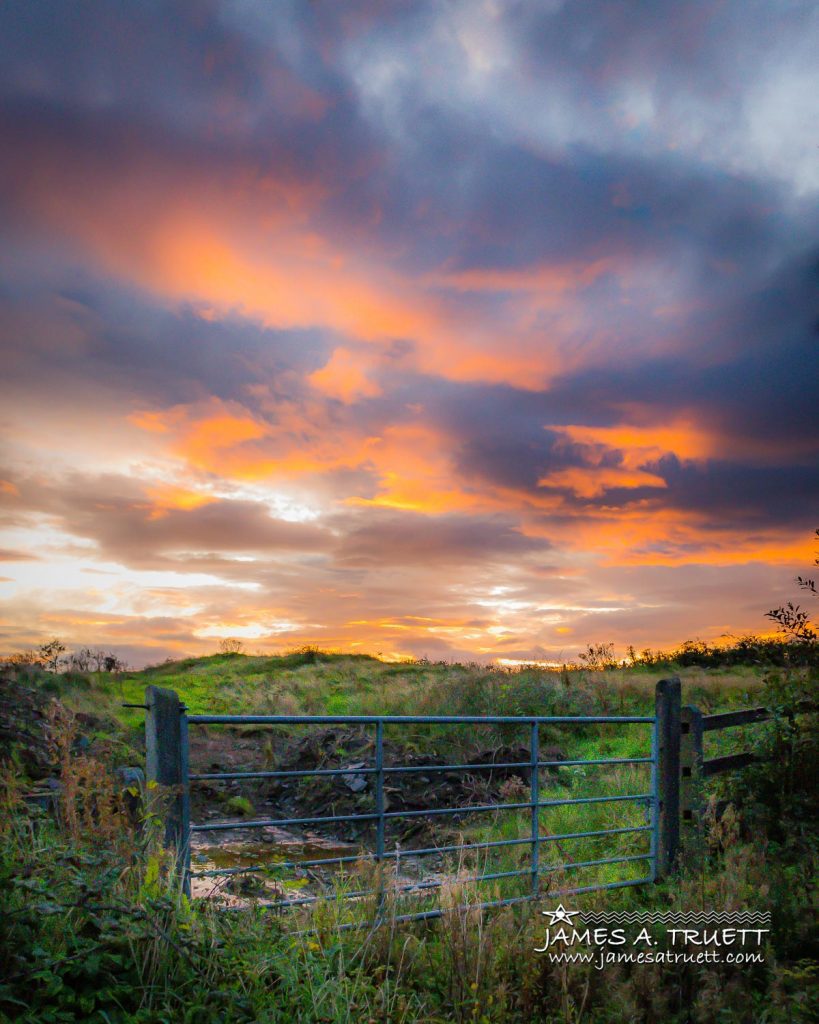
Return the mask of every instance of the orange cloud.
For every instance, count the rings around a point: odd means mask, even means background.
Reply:
[[[381,393],[379,386],[368,378],[362,367],[363,359],[345,348],[336,348],[327,364],[308,377],[309,382],[320,391],[329,397],[337,398],[346,403],[350,403],[361,397],[372,397]]]
[[[130,417],[131,422],[151,432],[167,434],[167,453],[183,460],[189,469],[215,474],[227,479],[249,481],[304,476],[342,468],[365,469],[376,475],[379,489],[373,498],[349,494],[344,501],[351,505],[370,505],[438,514],[449,511],[503,506],[503,501],[459,486],[453,477],[448,439],[424,424],[389,425],[380,436],[340,432],[327,420],[324,409],[315,410],[315,416],[300,408],[277,405],[275,422],[261,422],[237,403],[225,403],[215,399],[201,405],[177,406],[165,411],[139,412]],[[183,489],[168,489],[163,486],[150,493],[160,508],[174,507],[173,502],[200,502],[207,499],[197,492]]]
[[[600,445],[610,449],[617,449],[623,452],[623,464],[628,468],[636,468],[665,454],[672,453],[682,460],[690,459],[697,460],[709,458],[717,454],[717,440],[705,430],[686,420],[682,420],[666,425],[635,426],[626,423],[607,427],[593,427],[582,425],[553,426],[549,429],[565,436],[571,442],[583,445]]]
[[[152,501],[155,506],[151,514],[152,519],[160,518],[173,510],[181,510],[185,511],[195,509],[216,500],[210,495],[169,484],[159,484],[145,488],[146,496]]]
[[[784,565],[791,564],[809,564],[813,556],[813,546],[786,536],[775,537],[740,539],[727,532],[716,540],[699,531],[691,535],[689,546],[679,550],[657,551],[646,550],[624,551],[610,564],[625,565],[652,565],[673,567],[684,565],[734,566],[755,562]],[[661,549],[661,539],[652,536],[651,544]]]
[[[195,422],[184,434],[180,446],[180,450],[190,464],[198,468],[207,468],[212,452],[233,449],[248,441],[258,440],[266,435],[266,428],[248,416],[237,416],[226,414],[211,417]]]
[[[128,421],[139,428],[148,432],[164,434],[168,432],[170,427],[169,421],[170,415],[169,411],[139,411],[128,416]]]
[[[123,159],[113,168],[94,165],[90,158],[53,140],[47,143],[11,186],[28,215],[111,273],[175,302],[192,303],[207,320],[238,314],[276,328],[323,327],[357,341],[387,347],[400,338],[415,343],[406,365],[454,380],[505,382],[525,389],[540,388],[555,374],[577,363],[578,351],[569,338],[583,318],[582,305],[574,293],[615,267],[610,258],[505,271],[490,269],[417,277],[394,268],[389,255],[323,228],[321,209],[329,188],[320,182],[259,174],[255,168],[234,167],[228,180],[212,181],[201,168],[174,164],[167,157]],[[516,292],[516,302],[500,302],[475,312],[463,305],[463,291]],[[539,321],[544,308],[550,310],[549,324]]]
[[[523,532],[529,536],[548,535],[564,552],[585,555],[594,551],[594,562],[602,567],[707,565],[720,566],[745,565],[752,562],[797,565],[813,562],[813,544],[809,537],[795,540],[792,533],[771,529],[744,536],[729,528],[715,530],[713,521],[696,511],[665,509],[655,500],[641,500],[624,507],[585,507],[581,514],[574,510],[564,521],[550,520],[543,527],[538,523],[526,523]]]
[[[538,481],[538,486],[570,489],[580,498],[592,498],[600,496],[607,490],[615,488],[666,487],[664,478],[645,472],[625,468],[593,466],[595,467],[572,467],[551,473]]]
[[[539,487],[568,488],[579,497],[588,499],[598,497],[608,489],[621,488],[630,489],[643,487],[666,488],[665,479],[643,468],[667,454],[673,454],[682,460],[703,460],[716,454],[716,441],[711,435],[686,420],[656,428],[623,424],[606,427],[594,427],[582,425],[549,426],[550,430],[563,436],[565,442],[582,447],[585,465],[555,471],[538,481]],[[618,464],[613,466],[606,456],[617,452]]]
[[[255,453],[246,451],[247,443],[261,440],[269,435],[269,427],[260,422],[238,403],[224,403],[216,398],[199,407],[182,405],[159,411],[137,412],[128,417],[131,423],[149,432],[169,435],[169,452],[183,459],[189,467],[210,472],[216,469],[230,470],[238,476],[243,476],[243,467],[254,462]]]
[[[377,472],[380,487],[374,498],[349,497],[346,503],[351,505],[374,506],[423,512],[431,515],[461,510],[475,510],[488,504],[488,500],[479,494],[457,484],[454,479],[449,450],[448,439],[422,423],[389,426],[381,436],[371,439],[367,449],[367,464]]]
[[[234,480],[248,481],[297,476],[340,468],[354,468],[367,462],[371,449],[380,439],[332,430],[324,407],[306,409],[283,402],[276,405],[270,421],[258,418],[239,403],[222,401],[214,398],[207,402],[175,406],[166,410],[147,413],[139,412],[130,417],[130,421],[146,430],[167,435],[166,448],[168,455],[183,461],[189,470],[195,470]]]
[[[509,323],[492,324],[461,309],[450,311],[442,298],[430,294],[423,285],[371,262],[358,262],[349,252],[337,250],[330,240],[292,230],[279,230],[273,244],[260,253],[254,243],[234,238],[235,232],[220,231],[216,223],[174,219],[158,227],[147,259],[132,262],[126,271],[153,289],[174,298],[203,303],[209,314],[237,312],[276,328],[325,327],[361,342],[388,346],[396,339],[411,339],[416,346],[408,361],[422,371],[457,380],[504,381],[525,388],[539,387],[556,368],[543,355],[543,338],[538,346],[510,343],[502,354],[495,349],[498,330],[509,332]]]

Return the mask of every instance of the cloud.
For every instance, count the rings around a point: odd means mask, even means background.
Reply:
[[[32,3],[0,9],[0,210],[8,229],[0,248],[0,392],[3,643],[27,643],[56,631],[92,643],[91,631],[136,659],[203,649],[233,628],[268,649],[309,640],[350,649],[465,657],[547,658],[587,639],[658,645],[698,630],[760,628],[751,593],[773,593],[813,558],[810,540],[817,495],[817,164],[814,144],[817,14],[809,3],[602,5],[591,14],[565,3],[337,5],[182,3],[173,8]]]
[[[35,561],[39,560],[38,556],[29,552],[6,549],[0,549],[0,562],[18,562]]]
[[[365,397],[372,397],[381,393],[378,384],[371,380],[361,366],[363,360],[345,348],[337,348],[333,352],[329,362],[319,370],[314,371],[308,378],[311,384],[329,397],[338,399],[344,402],[349,402]]]
[[[512,521],[501,517],[491,518],[458,515],[432,516],[413,513],[378,512],[368,515],[365,523],[347,530],[338,552],[340,565],[365,565],[374,567],[395,564],[424,566],[454,564],[461,565],[477,562],[488,564],[499,559],[503,560],[535,551],[541,552],[548,548],[548,541],[523,536]]]
[[[443,8],[433,4],[418,5],[406,17],[389,19],[351,40],[346,60],[367,111],[392,133],[395,145],[412,147],[417,122],[431,109],[450,120],[460,119],[471,125],[483,115],[496,135],[557,156],[583,145],[607,153],[640,153],[657,157],[670,150],[683,154],[688,161],[716,168],[723,173],[761,172],[793,184],[799,190],[817,189],[819,178],[807,128],[817,113],[810,48],[819,28],[814,7],[808,2],[789,4],[786,12],[776,5],[710,4],[640,3],[621,8],[611,4],[591,16],[570,4],[534,2],[476,8],[467,0]],[[777,30],[771,35],[764,30],[774,17]]]

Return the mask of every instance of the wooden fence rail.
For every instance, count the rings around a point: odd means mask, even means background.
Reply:
[[[701,819],[703,808],[703,781],[718,774],[738,770],[761,760],[760,755],[748,750],[709,759],[704,758],[703,734],[775,719],[777,713],[767,707],[756,707],[733,712],[705,715],[698,707],[691,705],[680,707],[680,680],[675,677],[657,683],[655,701],[659,745],[658,800],[659,806],[658,877],[662,878],[676,870],[680,853],[681,823],[697,824]],[[784,714],[791,721],[795,714],[817,712],[819,705],[812,702],[803,702]]]
[[[703,717],[703,732],[716,731],[767,720],[773,717],[773,713],[765,707],[758,707],[739,711],[717,714]]]
[[[763,760],[759,754],[747,750],[705,760],[703,753],[703,737],[705,733],[723,730],[774,719],[778,714],[765,706],[712,715],[703,715],[698,707],[690,705],[682,708],[680,716],[680,771],[679,780],[680,792],[679,803],[682,822],[699,823],[703,808],[703,780],[715,775],[740,769]],[[785,712],[785,717],[792,721],[795,714],[815,712],[819,706],[812,702],[803,702]],[[680,855],[677,847],[675,856]]]
[[[769,720],[775,716],[768,708],[760,707],[713,715],[703,715],[697,706],[689,705],[681,709],[680,742],[680,806],[682,821],[691,822],[698,820],[702,810],[702,780],[718,774],[743,768],[759,760],[759,756],[751,751],[743,751],[706,760],[703,753],[703,736],[707,733]]]

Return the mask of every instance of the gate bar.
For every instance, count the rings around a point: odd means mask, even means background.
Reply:
[[[579,798],[541,801],[534,806],[532,802],[479,805],[466,805],[461,807],[435,808],[416,810],[375,813],[287,819],[264,819],[252,821],[233,821],[191,825],[190,831],[214,831],[300,824],[315,824],[324,822],[357,821],[435,816],[474,813],[485,813],[491,811],[528,809],[536,806],[541,808],[546,807],[629,801],[644,801],[653,799],[651,792],[642,794]]]
[[[192,774],[189,781],[211,781],[262,778],[279,778],[313,776],[337,776],[350,774],[363,775],[376,775],[376,768],[345,768],[333,769],[262,771]],[[383,770],[385,774],[420,772],[488,770],[518,768],[532,768],[532,762],[490,762],[477,764],[441,765],[384,766]],[[584,765],[611,765],[651,763],[651,757],[637,758],[574,759],[556,761],[537,761],[538,767],[566,767]]]
[[[650,862],[652,879],[657,876],[657,861],[662,849],[657,837],[666,826],[667,809],[658,797],[664,748],[661,738],[668,731],[667,709],[658,702],[654,715],[569,715],[565,716],[475,715],[187,715],[180,705],[178,740],[182,790],[180,814],[184,841],[178,848],[187,892],[192,877],[214,877],[270,870],[263,865],[192,873],[190,869],[190,838],[192,833],[282,826],[319,825],[341,822],[375,822],[375,852],[315,859],[308,862],[278,862],[279,867],[342,865],[374,857],[377,866],[378,924],[381,919],[385,895],[384,862],[391,858],[508,847],[526,843],[531,847],[531,864],[523,869],[467,878],[468,882],[530,876],[530,895],[486,904],[490,906],[536,899],[540,893],[541,873],[629,862]],[[374,766],[190,774],[188,766],[187,733],[189,724],[258,726],[327,725],[376,725]],[[339,777],[352,774],[375,777],[373,812],[292,818],[211,822],[193,825],[189,824],[188,787],[191,782],[270,778]],[[525,762],[489,762],[478,764],[384,765],[384,728],[388,725],[530,725],[530,759]],[[530,801],[508,803],[386,811],[384,785],[387,774],[504,771],[529,769]],[[530,811],[530,835],[527,839],[490,841],[406,851],[385,849],[387,820],[526,810]],[[540,723],[563,726],[612,725],[652,725],[650,757],[628,758],[579,758],[540,761]],[[540,769],[619,764],[651,765],[651,793],[540,800]],[[648,824],[547,836],[540,836],[540,812],[542,808],[602,804],[618,802],[649,803]],[[540,843],[649,831],[650,852],[541,866]],[[561,895],[643,884],[648,879],[631,879],[564,890]],[[395,891],[409,893],[442,887],[444,881],[407,884]],[[441,910],[400,916],[397,920],[414,920],[441,916]],[[315,900],[301,899],[273,904],[279,906],[304,904]]]
[[[397,915],[375,923],[377,925],[403,923],[414,921],[438,919],[448,913],[467,913],[471,911],[489,909],[532,901],[532,896],[528,894],[494,901],[487,901],[475,904],[467,904],[448,910],[437,909],[410,914]],[[613,889],[647,884],[651,879],[647,877],[615,882],[597,886],[590,886],[559,890],[548,894],[553,897],[559,897],[606,889]],[[335,924],[335,931],[369,928],[373,928],[373,922],[350,922]],[[260,911],[276,906],[272,904],[257,904]],[[314,934],[315,929],[291,933],[297,935]],[[240,911],[245,907],[224,907],[226,911]]]
[[[377,817],[375,858],[377,866],[378,900],[377,919],[380,919],[384,902],[384,868],[383,864],[384,856],[385,834],[384,791],[383,740],[383,721],[379,719],[376,726],[376,758],[375,765],[376,775],[375,808]]]
[[[556,724],[652,724],[655,716],[408,716],[404,715],[388,716],[355,716],[333,715],[319,716],[297,715],[205,715],[189,715],[189,721],[194,724],[235,724],[239,725],[262,724],[374,724],[381,721],[387,724],[515,724],[523,725],[534,722]]]
[[[359,854],[330,858],[313,859],[302,861],[274,861],[264,865],[250,865],[242,867],[209,870],[193,873],[191,877],[210,877],[269,871],[272,867],[285,869],[313,867],[324,865],[354,863],[372,858],[372,851],[363,851]],[[453,852],[531,844],[531,837],[506,840],[498,840],[415,849],[385,850],[384,859],[416,857]],[[647,832],[653,831],[653,824],[602,830],[554,835],[538,836],[538,844],[582,838],[596,838],[607,835]]]
[[[658,803],[656,861],[656,877],[661,879],[674,871],[679,853],[680,769],[681,682],[678,676],[658,681],[655,692],[656,724],[658,738],[656,799]]]
[[[527,876],[531,874],[530,868],[524,868],[471,876],[446,878],[404,884],[388,889],[391,894],[413,895],[417,890],[428,890],[442,887],[448,883],[464,884],[479,883],[507,878]],[[541,870],[549,872],[609,864],[642,861],[649,859],[648,853],[644,855],[617,857],[552,865]],[[306,905],[318,902],[324,898],[320,895],[315,895],[271,902],[263,905],[273,908],[279,908]],[[381,888],[369,890],[354,890],[338,894],[343,899],[362,898],[375,895],[384,896]]]

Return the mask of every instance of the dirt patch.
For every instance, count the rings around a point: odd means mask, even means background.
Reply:
[[[351,816],[375,813],[375,752],[372,734],[352,728],[320,728],[297,740],[278,739],[279,751],[273,752],[271,739],[264,740],[259,736],[211,735],[197,738],[192,749],[203,772],[258,770],[260,745],[267,743],[265,770],[291,771],[346,770],[339,776],[315,776],[199,783],[194,789],[194,809],[208,819],[237,817],[228,811],[242,808],[242,798],[255,813],[278,818],[334,817],[341,820],[309,825],[318,832],[348,841],[359,841],[371,846],[375,826],[369,821],[348,820]],[[530,776],[528,747],[504,745],[471,754],[468,763],[479,766],[467,772],[447,770],[448,761],[437,755],[416,753],[398,742],[385,740],[383,756],[386,773],[384,785],[384,808],[389,813],[470,807],[499,802],[525,802],[528,798]],[[397,841],[410,848],[425,844],[437,825],[455,825],[462,814],[387,818],[385,833],[389,844]],[[540,751],[541,760],[565,760],[562,749],[544,745]],[[388,771],[397,767],[414,769],[410,771]],[[520,767],[501,767],[524,762]]]

